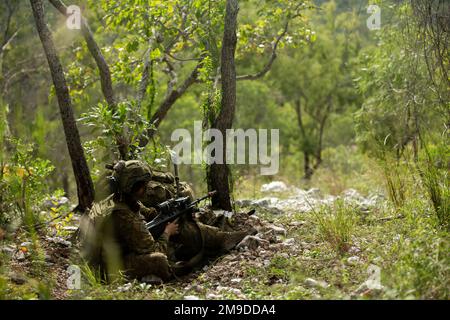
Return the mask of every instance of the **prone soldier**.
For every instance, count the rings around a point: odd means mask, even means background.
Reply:
[[[120,161],[113,166],[107,167],[114,172],[109,176],[108,197],[96,203],[80,223],[82,255],[91,265],[98,267],[103,275],[110,279],[122,271],[130,278],[150,282],[162,280],[167,281],[173,275],[181,275],[187,273],[204,262],[206,258],[224,253],[232,249],[247,235],[255,232],[254,230],[230,232],[226,232],[212,226],[201,223],[191,215],[184,215],[166,226],[164,233],[155,240],[144,224],[158,216],[157,205],[177,195],[187,196],[193,200],[193,191],[186,183],[181,183],[179,193],[175,188],[175,179],[171,174],[154,171],[145,163],[138,160]]]
[[[185,215],[178,220],[179,224],[179,233],[171,237],[168,249],[168,256],[170,261],[178,261],[172,266],[176,274],[182,274],[189,271],[193,268],[200,265],[209,257],[220,255],[234,248],[245,236],[255,233],[254,229],[243,231],[235,231],[227,232],[213,226],[202,223],[190,215]],[[176,179],[172,174],[163,172],[153,171],[152,179],[147,183],[146,192],[141,201],[147,208],[156,208],[158,204],[177,196],[184,197],[189,197],[191,201],[194,199],[194,193],[187,183],[180,183],[178,192],[177,193]]]
[[[127,277],[140,280],[147,278],[165,281],[169,280],[172,274],[166,254],[170,236],[175,235],[178,231],[178,224],[174,222],[168,224],[159,239],[154,239],[145,226],[145,217],[151,218],[157,215],[155,210],[145,208],[139,201],[145,193],[146,184],[151,180],[151,170],[145,163],[138,161],[120,161],[113,168],[113,173],[110,177],[112,193],[109,197],[94,205],[90,212],[82,218],[80,225],[81,253],[90,265],[99,269],[103,277],[110,281],[123,271]]]

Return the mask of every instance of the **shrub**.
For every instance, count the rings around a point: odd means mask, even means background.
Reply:
[[[8,141],[14,151],[8,158],[4,158],[0,168],[0,210],[3,214],[0,218],[0,224],[4,225],[9,224],[18,218],[27,224],[34,224],[36,219],[34,212],[38,211],[38,206],[41,202],[48,194],[48,190],[45,179],[54,169],[49,160],[45,160],[34,157],[33,145],[24,143],[20,140],[12,139],[8,139]]]
[[[355,209],[348,205],[341,199],[335,201],[333,205],[329,206],[324,206],[314,212],[314,218],[322,238],[330,244],[334,250],[341,254],[347,251],[351,245],[351,238],[354,232],[356,224],[356,218]]]

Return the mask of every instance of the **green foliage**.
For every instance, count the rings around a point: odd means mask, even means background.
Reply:
[[[365,195],[384,194],[389,201],[362,214],[348,204],[340,201],[311,212],[296,212],[275,216],[268,210],[259,209],[258,216],[286,227],[289,238],[295,238],[295,253],[278,243],[271,244],[253,265],[243,260],[234,276],[245,274],[240,284],[247,298],[303,299],[318,298],[367,298],[353,293],[365,279],[367,266],[374,263],[381,268],[383,290],[375,298],[394,298],[449,299],[449,242],[450,206],[448,126],[449,122],[448,45],[444,32],[436,32],[437,17],[427,17],[433,10],[417,11],[418,6],[431,2],[425,0],[409,2],[375,1],[382,8],[382,30],[375,32],[366,29],[366,6],[357,0],[341,1],[240,0],[236,62],[238,75],[255,74],[270,61],[273,47],[289,20],[289,28],[278,44],[277,57],[268,73],[257,81],[238,81],[237,104],[234,128],[280,129],[280,173],[276,176],[258,176],[259,170],[253,166],[232,166],[238,198],[261,198],[267,196],[259,191],[263,183],[279,180],[300,188],[319,187],[323,194],[338,195],[351,187]],[[220,53],[226,0],[79,0],[94,36],[110,68],[117,105],[115,113],[104,102],[96,64],[79,32],[67,30],[59,13],[50,6],[46,12],[63,65],[76,115],[80,115],[80,133],[94,178],[100,177],[105,164],[118,159],[118,144],[125,144],[129,150],[127,157],[143,159],[160,169],[169,170],[167,146],[173,129],[186,128],[192,133],[192,121],[203,119],[206,127],[211,124],[220,110]],[[40,205],[52,189],[63,186],[70,196],[75,195],[74,180],[57,109],[57,102],[46,63],[26,1],[0,0],[1,25],[7,22],[10,7],[15,9],[8,32],[0,32],[0,43],[19,29],[16,36],[0,53],[0,228],[8,231],[6,241],[17,239],[19,243],[32,237],[29,275],[33,280],[22,286],[13,284],[7,275],[15,265],[5,256],[0,256],[0,298],[29,299],[54,297],[53,284],[46,279],[56,271],[43,267],[44,253],[36,232],[10,233],[19,223],[44,225],[38,232],[68,238],[76,216],[69,212],[69,204],[42,212]],[[69,298],[132,299],[181,298],[189,293],[203,297],[216,285],[200,273],[194,282],[205,287],[203,291],[181,288],[177,282],[156,288],[131,282],[129,291],[123,291],[119,282],[106,286],[95,272],[76,260],[83,270],[83,290],[67,292]],[[177,90],[196,65],[200,67],[198,79],[175,103],[158,129],[158,133],[145,148],[139,148],[139,140],[157,109],[173,90]],[[180,166],[180,175],[204,193],[204,166]],[[320,150],[322,159],[311,180],[303,181],[304,151],[316,157]],[[150,63],[148,87],[141,102],[138,93],[146,59]],[[306,277],[327,281],[329,287],[307,288],[304,283]],[[358,264],[348,264],[349,254],[358,256]],[[304,133],[299,129],[298,105],[301,112]],[[280,198],[291,196],[290,191],[276,195]],[[270,257],[272,246],[281,249]],[[321,146],[320,133],[322,121],[324,128]],[[236,298],[235,293],[227,293],[225,298]],[[64,193],[60,190],[53,194],[58,198]]]
[[[280,256],[276,256],[271,259],[268,272],[269,281],[274,281],[280,279],[286,280],[289,279],[289,275],[292,271],[290,267],[291,267],[291,262],[287,258]]]
[[[23,143],[21,140],[11,138],[6,141],[11,146],[14,151],[2,164],[0,175],[0,203],[1,207],[3,224],[12,222],[16,218],[21,217],[27,225],[37,222],[35,213],[38,209],[41,202],[48,194],[48,189],[46,183],[46,179],[54,169],[50,161],[34,157],[34,149],[32,145]]]
[[[352,238],[357,220],[355,209],[353,208],[342,200],[338,200],[331,206],[324,206],[315,212],[315,220],[323,239],[329,243],[336,251],[341,254],[347,252],[351,245]]]
[[[436,221],[430,211],[429,202],[416,198],[408,198],[400,210],[405,217],[402,221],[394,221],[390,224],[381,226],[374,231],[378,240],[371,245],[371,251],[384,261],[384,270],[381,281],[392,289],[387,292],[387,298],[404,299],[449,299],[449,264],[450,260],[449,251],[449,241],[448,232],[435,228]]]
[[[426,63],[414,38],[417,34],[410,34],[402,30],[414,27],[414,20],[410,26],[411,20],[409,16],[402,16],[401,11],[409,8],[406,3],[392,9],[385,8],[396,16],[398,22],[394,25],[388,25],[379,37],[377,46],[365,48],[360,56],[360,68],[355,78],[359,90],[365,99],[361,109],[356,113],[358,141],[363,148],[374,156],[383,159],[386,152],[399,156],[408,144],[418,140],[422,130],[429,132],[444,130],[446,121],[441,110],[439,97],[429,79]],[[425,139],[424,133],[419,139]]]
[[[449,216],[448,189],[448,169],[444,164],[448,159],[448,135],[447,131],[448,121],[448,88],[442,91],[442,84],[449,80],[443,79],[438,70],[432,70],[427,52],[434,45],[422,29],[420,17],[414,16],[413,4],[402,3],[388,7],[384,11],[396,17],[394,24],[385,26],[384,32],[379,34],[377,46],[366,48],[360,56],[360,68],[355,79],[359,90],[365,99],[361,109],[356,112],[356,123],[357,139],[362,149],[381,161],[385,176],[388,194],[395,205],[400,208],[411,195],[418,196],[415,189],[426,192],[441,226],[448,227]],[[430,148],[438,151],[428,152]]]
[[[133,100],[129,102],[122,102],[118,104],[117,111],[113,112],[110,107],[102,103],[97,104],[90,112],[83,113],[79,120],[87,126],[92,128],[92,133],[97,138],[87,142],[85,148],[92,161],[97,162],[95,154],[100,154],[104,157],[97,160],[105,161],[121,158],[118,152],[118,145],[123,143],[127,145],[130,151],[128,157],[133,158],[140,152],[139,141],[146,128],[150,128],[150,125],[144,117],[138,112],[136,104]],[[124,142],[121,137],[125,137],[129,140]]]
[[[445,162],[442,162],[443,159],[449,159],[449,153],[450,149],[448,145],[444,145],[440,148],[435,148],[432,152],[428,153],[428,159],[424,161],[424,163],[420,165],[418,169],[423,183],[434,210],[437,220],[440,226],[447,230],[450,230],[450,178],[448,168],[445,167]]]
[[[275,40],[284,30],[285,24],[289,22],[289,29],[285,37],[282,38],[279,44],[281,48],[286,47],[298,47],[306,44],[310,41],[314,41],[316,37],[315,32],[306,27],[306,23],[308,19],[305,13],[309,10],[315,8],[309,0],[301,1],[277,0],[275,1],[250,1],[244,2],[241,9],[242,21],[239,25],[238,30],[238,50],[237,57],[241,58],[247,53],[254,53],[261,55],[271,49]]]
[[[353,124],[350,115],[358,106],[359,100],[350,76],[355,67],[355,59],[363,42],[362,36],[359,31],[360,22],[354,12],[338,12],[334,0],[322,5],[321,9],[310,13],[310,19],[317,37],[314,42],[309,42],[300,48],[284,50],[284,55],[279,57],[279,63],[274,66],[271,78],[273,85],[278,91],[277,102],[290,111],[289,119],[292,127],[285,128],[285,137],[282,142],[286,149],[298,148],[308,157],[316,158],[316,164],[311,163],[311,167],[321,165],[321,153],[325,146],[342,144],[354,138],[354,132],[351,125],[341,126],[338,134],[346,139],[336,139],[336,132],[328,130],[336,128],[338,119],[346,118],[347,123]]]

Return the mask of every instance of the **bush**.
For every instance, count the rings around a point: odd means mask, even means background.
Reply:
[[[355,209],[348,205],[341,199],[334,201],[332,206],[324,206],[314,212],[314,220],[317,225],[322,238],[330,244],[334,250],[341,254],[346,252],[351,247],[351,238],[354,232],[356,224],[356,218]]]
[[[439,225],[445,229],[450,230],[450,179],[447,160],[448,161],[450,154],[450,147],[445,144],[435,147],[433,146],[432,150],[425,149],[427,158],[419,168],[419,172],[422,179],[422,182],[427,192],[435,213]]]
[[[34,157],[33,145],[24,143],[20,140],[12,139],[8,139],[8,143],[12,146],[11,149],[15,151],[8,158],[4,158],[0,168],[0,211],[2,214],[0,217],[0,224],[5,225],[10,224],[18,219],[27,224],[34,224],[37,217],[33,212],[38,211],[39,205],[48,194],[48,190],[45,179],[54,169],[49,160],[45,160]]]
[[[432,210],[426,200],[409,199],[401,209],[406,218],[402,223],[396,226],[398,232],[385,255],[385,261],[391,261],[385,272],[385,282],[390,284],[394,291],[394,298],[443,299],[449,299],[450,273],[449,267],[450,259],[450,252],[448,232],[434,228],[435,220],[432,214]]]

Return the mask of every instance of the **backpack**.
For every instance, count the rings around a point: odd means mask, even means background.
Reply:
[[[174,176],[170,173],[167,173],[158,171],[154,171],[151,181],[148,182],[147,186],[145,199],[141,202],[147,207],[154,207],[161,203],[174,197],[176,197],[176,185]],[[180,182],[180,196],[188,196],[192,201],[194,198],[194,194],[192,188],[185,182]]]

